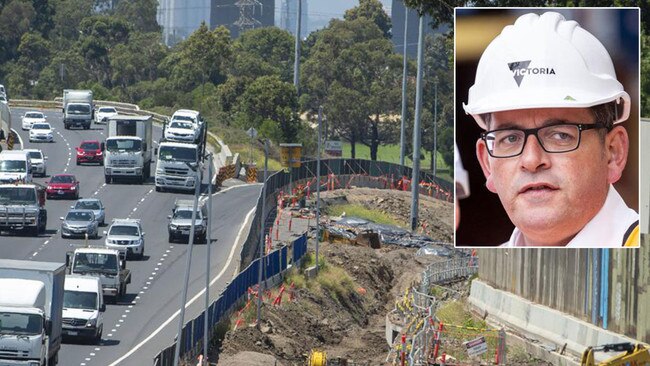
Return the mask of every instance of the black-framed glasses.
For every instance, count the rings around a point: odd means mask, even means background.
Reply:
[[[601,123],[589,124],[581,124],[563,123],[538,128],[526,129],[508,128],[498,129],[481,133],[481,138],[485,141],[490,156],[497,158],[507,158],[517,156],[522,153],[529,135],[534,135],[542,148],[549,153],[563,153],[572,151],[577,149],[580,144],[582,131],[604,128],[608,128],[605,124]]]

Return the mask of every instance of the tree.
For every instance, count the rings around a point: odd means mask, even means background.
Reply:
[[[382,3],[377,0],[359,0],[359,5],[353,8],[346,10],[344,17],[345,20],[350,21],[361,18],[365,18],[376,24],[383,33],[386,38],[391,38],[391,30],[392,26],[390,18],[384,10]]]
[[[93,7],[93,2],[86,0],[53,0],[54,13],[53,18],[54,27],[50,33],[50,37],[55,43],[54,47],[61,49],[69,48],[79,37],[79,26],[82,20],[92,15]]]
[[[281,132],[281,142],[294,142],[298,131],[299,120],[295,111],[297,110],[297,97],[295,89],[291,83],[284,82],[277,76],[264,76],[258,78],[249,85],[244,92],[239,102],[238,109],[239,113],[243,114],[246,118],[238,120],[241,128],[246,128],[252,127],[259,128],[265,125],[265,130],[270,131],[276,130]],[[271,121],[276,125],[274,126],[269,121]]]
[[[156,32],[160,32],[161,29],[157,22],[156,17],[158,2],[157,0],[130,0],[126,1],[119,1],[115,11],[115,15],[119,16],[128,22],[132,29],[136,31],[145,33]]]
[[[159,77],[158,66],[166,56],[168,52],[166,47],[160,43],[160,33],[142,33],[136,32],[130,34],[128,43],[124,44],[117,44],[111,51],[109,55],[110,66],[112,70],[112,81],[114,85],[124,88],[128,86],[144,80],[153,81]]]
[[[234,67],[234,74],[241,76],[248,76],[252,78],[264,75],[279,75],[282,81],[292,82],[293,72],[294,44],[294,37],[288,32],[275,27],[266,27],[250,30],[245,32],[238,38],[234,44],[234,51],[237,55]]]
[[[109,52],[119,44],[123,44],[129,39],[130,27],[128,23],[121,18],[99,15],[84,18],[79,25],[79,30],[81,33],[79,40],[79,46],[80,52],[84,57],[89,66],[89,70],[94,77],[95,81],[108,88],[112,88],[112,71],[110,65]]]
[[[178,44],[174,50],[166,57],[161,66],[168,74],[170,80],[176,88],[185,91],[189,91],[204,82],[210,82],[216,85],[222,83],[225,79],[227,65],[232,56],[232,45],[229,31],[222,26],[210,31],[204,21],[199,28],[186,40]]]
[[[26,0],[12,0],[0,10],[0,41],[2,41],[2,56],[0,56],[0,62],[4,62],[9,60],[13,60],[17,58],[17,50],[22,36],[29,31],[36,14],[31,2]]]

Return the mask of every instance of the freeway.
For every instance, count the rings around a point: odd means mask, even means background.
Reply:
[[[190,193],[155,192],[152,178],[143,185],[127,183],[105,185],[102,166],[95,165],[76,166],[74,148],[84,139],[104,139],[104,125],[93,125],[91,130],[64,130],[61,111],[55,110],[43,110],[48,120],[55,129],[54,143],[29,143],[27,131],[20,130],[20,118],[26,110],[15,108],[12,112],[14,129],[20,136],[25,148],[40,148],[48,158],[47,177],[33,179],[42,184],[54,173],[74,173],[80,181],[80,197],[100,198],[106,207],[106,224],[114,218],[140,218],[145,233],[145,257],[140,261],[128,261],[127,266],[132,272],[132,281],[128,288],[126,298],[116,304],[109,304],[104,315],[103,339],[99,345],[65,343],[59,355],[59,364],[69,366],[143,365],[150,364],[157,353],[172,343],[177,331],[178,323],[179,296],[184,278],[186,244],[167,242],[167,216],[171,211],[175,198],[192,198]],[[212,195],[213,212],[212,225],[210,297],[213,301],[238,269],[241,244],[246,237],[261,185],[241,185],[228,188]],[[74,201],[66,199],[56,200],[47,200],[48,219],[46,234],[36,238],[22,235],[0,236],[0,257],[13,259],[64,262],[66,252],[83,243],[84,239],[62,239],[59,232],[60,221]],[[205,301],[202,293],[205,283],[206,255],[207,245],[194,245],[185,322],[201,313]],[[89,240],[91,245],[104,245],[102,232],[108,227],[102,227],[99,239]],[[207,199],[207,173],[203,188],[202,199]],[[154,126],[154,137],[161,136],[161,129]]]

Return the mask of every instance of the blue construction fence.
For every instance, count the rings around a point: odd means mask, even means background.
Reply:
[[[252,262],[229,283],[216,300],[208,307],[208,325],[213,331],[215,326],[227,316],[246,298],[249,288],[253,287],[258,284],[260,265],[259,261],[262,260],[263,281],[266,281],[284,273],[289,267],[290,260],[293,264],[299,263],[307,251],[307,237],[306,232],[288,246],[284,246],[266,255],[262,259],[258,258]],[[202,351],[203,342],[205,311],[184,325],[182,332],[180,354],[182,359],[195,356]],[[154,359],[153,364],[159,366],[173,366],[176,343],[174,343],[160,352]]]

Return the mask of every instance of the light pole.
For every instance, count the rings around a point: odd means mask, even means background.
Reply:
[[[212,206],[211,202],[212,198],[212,160],[213,156],[211,152],[208,156],[208,216],[206,232],[206,243],[207,247],[206,260],[206,274],[205,295],[204,330],[204,362],[208,363],[209,332],[208,330],[209,326],[208,316],[209,312],[210,300],[209,290],[210,284],[210,271],[211,249],[211,232],[212,210]]]
[[[422,94],[423,55],[424,14],[419,14],[419,32],[417,58],[418,70],[417,68],[415,113],[413,135],[413,165],[411,185],[412,191],[412,202],[410,220],[411,218],[411,230],[415,231],[417,227],[418,217],[419,191],[420,159],[420,124],[421,116]]]
[[[409,9],[406,7],[404,7],[405,13],[404,23],[405,23],[404,29],[403,52],[403,57],[402,102],[401,117],[400,150],[400,165],[404,166],[405,162],[406,148],[406,133],[405,122],[407,110],[407,102],[406,98],[407,92],[407,43],[408,17],[408,13]]]
[[[188,248],[186,252],[186,264],[184,282],[181,298],[179,320],[177,338],[174,359],[174,366],[178,366],[179,364],[181,341],[182,343],[182,332],[184,320],[185,309],[185,305],[187,294],[189,278],[191,262],[192,251],[194,240],[196,215],[201,183],[200,162],[194,163],[188,163],[185,164],[194,171],[198,172],[198,178],[195,182],[195,191],[189,238]]]
[[[316,240],[315,263],[316,273],[318,273],[319,267],[319,251],[320,229],[319,223],[320,215],[319,217],[320,207],[320,174],[321,152],[321,136],[322,114],[322,106],[319,106],[318,115],[318,133],[317,156],[317,182],[316,186],[317,190],[317,197],[315,218],[316,222]]]
[[[259,242],[260,249],[259,254],[259,263],[258,286],[257,316],[257,328],[260,329],[261,310],[262,298],[263,293],[261,288],[263,267],[264,255],[264,245],[265,223],[266,187],[266,183],[268,176],[268,139],[264,139],[264,150],[265,154],[264,165],[264,177],[262,195],[262,202],[261,225],[260,235]]]

